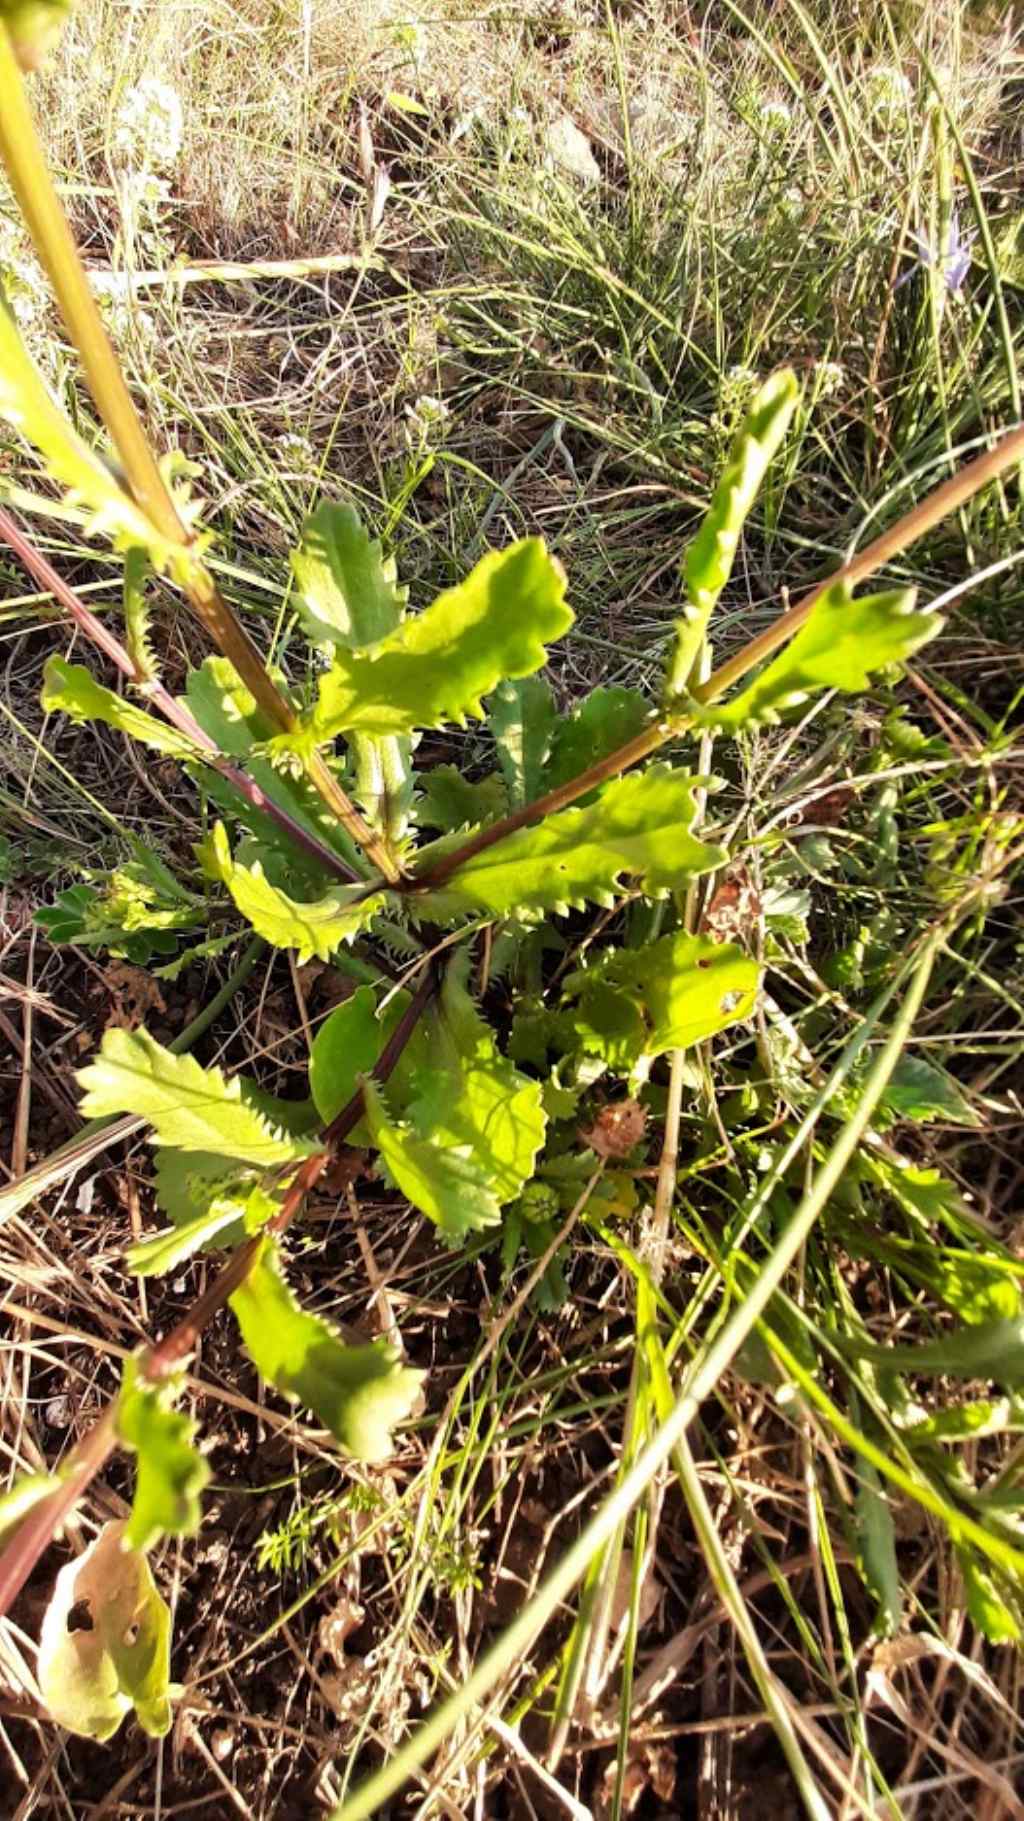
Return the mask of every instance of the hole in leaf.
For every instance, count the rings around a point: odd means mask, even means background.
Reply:
[[[89,1632],[95,1629],[93,1616],[88,1598],[84,1597],[72,1606],[67,1615],[67,1629],[69,1634],[81,1631]]]
[[[126,1629],[123,1640],[124,1646],[129,1648],[135,1645],[138,1640],[140,1632],[140,1626],[138,1622],[133,1622]]]

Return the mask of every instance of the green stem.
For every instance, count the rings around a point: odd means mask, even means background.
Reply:
[[[0,24],[0,156],[39,257],[51,283],[71,341],[79,354],[89,389],[120,458],[129,492],[160,535],[188,555],[193,540],[179,513],[132,400],[48,168],[8,29]],[[270,675],[257,649],[198,557],[192,556],[183,564],[179,579],[195,611],[274,726],[287,733],[296,725],[295,712]],[[371,830],[317,752],[306,764],[310,781],[344,828],[388,882],[395,884],[402,874],[387,845]]]
[[[186,546],[189,536],[176,510],[131,399],[66,218],[50,176],[8,30],[0,27],[0,151],[14,194],[55,293],[69,336],[79,355],[91,393],[114,442],[135,500],[166,539]]]
[[[693,690],[694,699],[702,704],[713,702],[729,687],[783,645],[800,629],[823,594],[841,581],[852,587],[903,551],[1009,467],[1024,459],[1024,429],[1017,429],[940,486],[890,528],[813,589]],[[522,827],[532,825],[654,753],[669,740],[682,734],[691,723],[684,710],[661,716],[643,732],[574,779],[483,829],[431,870],[403,883],[402,890],[432,889],[448,880],[464,863]]]

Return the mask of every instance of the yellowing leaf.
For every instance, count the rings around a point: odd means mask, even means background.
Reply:
[[[81,1109],[86,1117],[102,1117],[117,1113],[132,1113],[153,1125],[155,1143],[188,1150],[211,1151],[265,1167],[309,1156],[315,1147],[309,1141],[277,1131],[257,1109],[242,1098],[240,1079],[227,1080],[218,1067],[204,1068],[190,1055],[174,1055],[141,1027],[132,1032],[112,1028],[105,1033],[99,1055],[76,1076],[85,1091]]]
[[[133,1707],[144,1731],[157,1738],[167,1733],[172,1720],[169,1696],[170,1612],[156,1587],[145,1555],[125,1545],[125,1523],[107,1523],[87,1551],[61,1570],[42,1626],[38,1666],[39,1687],[52,1719],[76,1735],[101,1741],[110,1738]]]
[[[331,670],[320,680],[319,697],[309,728],[318,741],[338,734],[397,735],[484,715],[481,699],[504,678],[525,676],[546,662],[545,642],[562,636],[574,619],[564,600],[565,576],[539,539],[525,539],[506,550],[483,556],[463,583],[444,593],[420,614],[407,619],[367,651],[337,651]]]
[[[196,745],[175,728],[98,683],[86,667],[70,663],[52,654],[46,661],[41,703],[46,712],[65,711],[75,723],[102,722],[157,750],[181,758],[198,757]]]
[[[402,1365],[397,1349],[382,1342],[350,1347],[329,1323],[299,1308],[281,1272],[277,1248],[271,1240],[264,1240],[246,1279],[230,1300],[247,1349],[261,1376],[292,1400],[312,1410],[348,1454],[367,1463],[384,1460],[393,1450],[391,1427],[409,1415],[418,1397],[424,1373]]]
[[[690,832],[695,813],[694,792],[709,781],[657,764],[608,784],[593,805],[557,812],[535,826],[517,831],[471,858],[440,887],[409,897],[426,918],[437,920],[482,912],[497,916],[553,911],[563,913],[591,902],[609,905],[625,879],[651,894],[666,891],[724,863],[724,849],[701,841]]]
[[[126,1360],[124,1381],[117,1407],[117,1423],[120,1439],[138,1455],[137,1476],[132,1512],[124,1533],[126,1545],[144,1552],[165,1534],[192,1534],[199,1528],[200,1516],[199,1496],[209,1478],[209,1467],[192,1444],[195,1422],[171,1408],[176,1387],[168,1380],[157,1387],[141,1377],[136,1359]]]
[[[940,631],[944,622],[939,614],[914,612],[915,590],[894,590],[852,599],[847,587],[837,583],[821,596],[800,631],[751,684],[721,706],[698,710],[699,720],[731,729],[777,719],[782,710],[806,701],[812,693],[828,688],[856,694],[867,687],[872,672],[889,664],[902,662]]]
[[[204,851],[236,905],[253,929],[276,947],[296,950],[301,962],[315,957],[326,962],[343,942],[350,942],[368,925],[384,904],[383,893],[368,893],[363,885],[334,885],[318,900],[307,902],[292,899],[268,879],[259,860],[248,866],[233,859],[224,825],[218,822]]]

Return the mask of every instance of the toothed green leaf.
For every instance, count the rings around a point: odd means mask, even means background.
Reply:
[[[141,1728],[152,1737],[163,1737],[171,1727],[170,1684],[170,1611],[157,1590],[145,1555],[125,1544],[125,1523],[107,1523],[89,1548],[60,1571],[42,1626],[37,1674],[42,1698],[53,1720],[74,1734],[102,1741],[111,1738],[133,1708]]]
[[[245,1280],[230,1299],[246,1348],[262,1377],[294,1401],[312,1410],[348,1455],[368,1463],[384,1460],[393,1452],[392,1426],[409,1415],[419,1394],[424,1373],[402,1365],[397,1349],[382,1342],[350,1347],[327,1322],[299,1308],[283,1277],[276,1244],[265,1239]]]
[[[300,962],[315,957],[326,962],[342,943],[350,942],[368,925],[384,904],[384,893],[367,894],[364,885],[334,885],[320,898],[309,903],[293,899],[270,881],[260,860],[249,866],[234,860],[223,824],[217,822],[202,852],[253,929],[276,947],[296,950]]]
[[[310,640],[345,652],[373,647],[397,629],[404,616],[407,591],[396,584],[394,559],[383,559],[380,542],[370,538],[352,506],[323,502],[304,524],[301,542],[291,559],[296,582],[295,602],[301,622]],[[403,840],[409,829],[413,787],[410,743],[405,737],[370,738],[365,734],[354,735],[351,742],[355,777],[353,796],[371,825],[397,844]]]
[[[544,677],[529,676],[502,682],[491,697],[488,715],[508,793],[509,807],[515,809],[535,800],[546,790],[546,768],[556,724],[556,712],[550,686]]]
[[[516,831],[468,860],[442,886],[411,898],[425,918],[437,921],[482,912],[497,916],[565,910],[591,902],[610,904],[625,880],[652,894],[673,888],[725,862],[725,849],[698,840],[690,831],[696,811],[694,792],[710,781],[659,765],[611,782],[589,808],[562,810],[533,827]]]
[[[305,830],[333,849],[351,865],[356,857],[354,845],[306,778],[279,772],[258,749],[276,732],[227,658],[213,655],[188,675],[186,701],[197,722],[224,754],[244,760],[247,773],[269,800],[288,812]],[[220,808],[229,812],[256,836],[262,845],[281,852],[295,871],[297,850],[272,819],[240,798],[232,786],[211,771],[203,770],[202,787]]]
[[[147,583],[153,569],[145,550],[132,549],[125,554],[123,578],[123,607],[125,622],[125,646],[133,662],[137,678],[153,681],[159,677],[159,665],[150,640],[151,622],[151,607],[147,591]]]
[[[773,374],[757,392],[749,413],[738,432],[704,520],[686,552],[683,569],[687,605],[677,627],[677,642],[670,661],[668,691],[671,696],[686,689],[719,596],[730,575],[743,525],[755,501],[767,469],[784,438],[800,395],[793,370],[785,369]]]
[[[448,832],[488,822],[504,813],[508,802],[505,786],[500,776],[494,771],[478,781],[466,780],[454,765],[443,764],[434,767],[424,776],[417,814],[419,826]]]
[[[265,1167],[306,1157],[316,1148],[310,1141],[276,1131],[257,1109],[243,1100],[239,1078],[228,1081],[217,1067],[204,1068],[190,1055],[174,1055],[141,1027],[134,1031],[110,1029],[105,1032],[99,1055],[76,1075],[84,1094],[80,1109],[87,1118],[130,1112],[153,1125],[154,1142],[186,1150],[211,1151]]]
[[[459,1243],[467,1234],[499,1224],[501,1217],[500,1201],[470,1146],[442,1148],[408,1124],[390,1119],[383,1095],[371,1080],[365,1082],[366,1122],[370,1135],[392,1180],[409,1201],[432,1220],[449,1243]]]
[[[47,712],[66,712],[75,723],[102,722],[159,751],[180,758],[196,758],[197,750],[193,742],[175,728],[98,683],[86,667],[68,662],[52,654],[46,661],[41,702]]]
[[[404,615],[407,591],[397,585],[394,559],[383,559],[381,543],[371,538],[352,505],[323,501],[305,521],[299,545],[291,557],[296,586],[293,601],[310,642],[352,650],[371,647],[396,629]]]
[[[425,1016],[424,1048],[428,1059],[414,1077],[415,1098],[407,1111],[410,1122],[437,1147],[468,1147],[499,1205],[512,1200],[533,1176],[536,1160],[544,1141],[547,1121],[542,1102],[542,1085],[522,1075],[499,1051],[491,1029],[478,1012],[453,966],[448,972],[438,1002]]]
[[[168,1272],[201,1250],[207,1250],[216,1243],[225,1246],[232,1244],[227,1232],[240,1236],[257,1232],[279,1210],[280,1200],[269,1194],[258,1184],[249,1184],[214,1197],[204,1212],[187,1222],[174,1225],[130,1247],[125,1257],[128,1268],[138,1276],[154,1276]]]
[[[941,615],[913,611],[916,594],[914,589],[894,590],[853,599],[845,586],[836,583],[819,598],[805,624],[785,648],[750,685],[722,705],[696,711],[701,722],[732,729],[777,719],[782,710],[803,702],[823,688],[857,694],[868,686],[872,672],[890,664],[902,662],[940,631],[944,623]]]
[[[651,719],[651,707],[638,691],[623,687],[598,687],[577,706],[570,718],[558,721],[544,780],[544,790],[550,790],[568,782],[616,750],[638,734]],[[581,804],[594,800],[591,795],[579,800]]]
[[[126,1545],[144,1552],[165,1535],[193,1534],[199,1527],[201,1514],[199,1496],[210,1478],[208,1465],[193,1445],[196,1423],[172,1408],[175,1386],[167,1381],[156,1387],[141,1377],[136,1360],[129,1358],[125,1364],[124,1379],[117,1407],[117,1424],[120,1440],[137,1454],[137,1477],[132,1509],[124,1534]]]
[[[482,558],[462,584],[444,593],[420,614],[409,618],[369,650],[354,653],[338,648],[330,671],[320,679],[318,704],[304,729],[320,742],[341,733],[376,736],[399,735],[483,715],[481,697],[491,692],[502,678],[527,675],[546,662],[545,643],[565,633],[574,618],[564,601],[565,577],[539,539],[528,539]]]
[[[578,997],[582,1014],[594,1017],[594,994],[611,989],[631,1002],[643,1022],[642,1042],[631,1062],[641,1053],[654,1057],[673,1049],[683,1049],[709,1037],[751,1014],[759,980],[759,966],[736,945],[715,942],[707,937],[677,931],[641,949],[617,951],[591,971],[572,976],[566,983],[566,995]],[[625,1009],[620,1009],[620,1021],[625,1028]]]

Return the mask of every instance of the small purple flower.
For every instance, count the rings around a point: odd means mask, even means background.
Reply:
[[[961,228],[958,214],[955,207],[950,214],[945,251],[935,248],[923,232],[912,229],[911,236],[916,246],[916,258],[919,265],[929,269],[939,269],[949,296],[958,298],[961,294],[971,263],[973,242],[976,236],[974,229],[965,234]],[[913,273],[913,267],[897,282],[897,289],[909,280]]]

